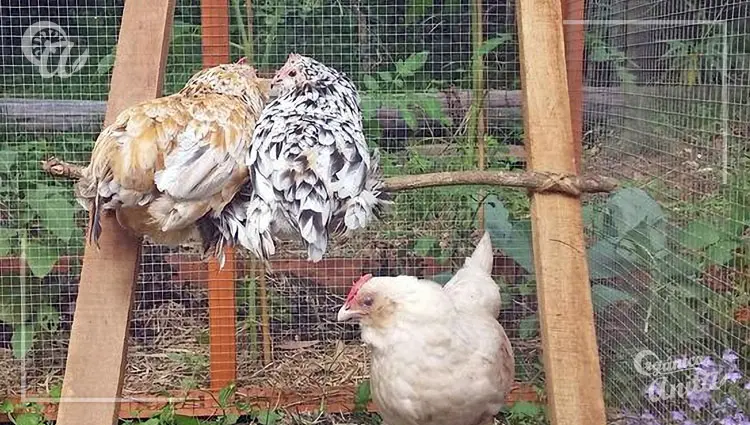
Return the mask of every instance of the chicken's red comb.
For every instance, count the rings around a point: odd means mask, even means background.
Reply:
[[[346,303],[348,303],[354,298],[361,287],[368,281],[373,277],[372,274],[366,274],[361,277],[356,281],[353,284],[348,294],[346,299]]]

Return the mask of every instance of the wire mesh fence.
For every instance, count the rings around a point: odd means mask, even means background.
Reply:
[[[584,172],[617,177],[624,187],[611,195],[586,198],[584,218],[607,404],[611,419],[642,423],[708,423],[729,418],[742,424],[738,408],[748,409],[746,385],[748,324],[750,313],[747,282],[747,177],[749,5],[739,1],[693,3],[676,1],[602,0],[585,3]],[[525,167],[517,40],[513,2],[483,2],[481,17],[482,43],[472,41],[479,28],[473,24],[471,1],[401,1],[301,2],[264,0],[230,2],[231,59],[252,52],[252,61],[264,76],[272,74],[291,52],[307,54],[350,75],[360,89],[368,141],[381,150],[383,169],[388,176],[479,168],[517,170]],[[73,201],[70,182],[47,176],[39,162],[53,155],[84,165],[101,126],[123,2],[71,0],[31,6],[19,1],[0,6],[0,87],[2,91],[0,169],[0,395],[53,392],[61,383],[80,270],[86,215]],[[235,279],[237,384],[312,391],[357,383],[367,377],[367,355],[355,326],[335,324],[335,313],[350,282],[363,273],[416,275],[444,282],[477,242],[480,222],[491,232],[496,251],[494,272],[503,293],[501,320],[515,347],[518,380],[543,387],[527,195],[512,189],[437,188],[397,194],[391,214],[356,237],[336,240],[322,263],[308,264],[298,246],[288,244],[264,279],[244,259]],[[146,394],[208,387],[211,362],[208,273],[191,248],[172,249],[145,243],[132,322],[125,394]],[[176,9],[164,92],[173,94],[202,66],[200,1],[180,0]]]
[[[513,4],[484,2],[480,16],[482,37],[475,42],[471,2],[369,1],[338,2],[240,1],[230,1],[231,60],[249,53],[260,74],[270,76],[292,52],[308,55],[350,75],[359,87],[368,141],[379,149],[386,176],[483,168],[512,170],[524,168],[517,41]],[[2,145],[0,152],[0,250],[3,257],[0,308],[0,396],[56,393],[61,384],[80,271],[87,214],[74,202],[71,181],[50,178],[39,164],[52,155],[84,166],[102,125],[123,1],[73,0],[33,5],[15,1],[1,6],[3,55],[0,70]],[[478,225],[489,228],[498,247],[494,272],[504,293],[501,320],[516,347],[519,381],[542,385],[527,196],[513,189],[438,188],[397,194],[392,214],[353,238],[336,240],[321,264],[307,263],[299,247],[288,243],[264,279],[243,256],[235,280],[237,385],[326,392],[326,388],[359,383],[368,376],[367,352],[359,340],[357,326],[335,324],[335,315],[351,282],[362,274],[411,274],[444,282],[479,241]],[[132,320],[124,395],[149,394],[209,387],[211,364],[210,294],[206,266],[191,247],[169,248],[145,242]],[[175,93],[201,66],[201,12],[199,0],[178,0],[167,64],[165,94]],[[246,20],[252,11],[252,27]]]
[[[589,1],[586,11],[586,85],[585,171],[621,178],[624,187],[607,199],[590,200],[586,210],[587,234],[592,238],[588,252],[597,310],[601,357],[608,406],[612,408],[611,416],[632,423],[725,423],[746,421],[747,399],[747,251],[748,204],[747,200],[748,74],[747,50],[749,9],[745,2],[614,1]]]

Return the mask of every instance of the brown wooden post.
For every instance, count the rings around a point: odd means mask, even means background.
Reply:
[[[131,235],[119,225],[114,215],[104,215],[101,220],[102,230],[99,249],[86,244],[74,319],[72,327],[57,424],[62,425],[116,425],[126,365],[127,344],[134,289],[139,270],[141,240]],[[175,1],[130,0],[125,3],[104,125],[111,124],[122,110],[136,103],[161,96]]]
[[[584,78],[584,48],[585,26],[583,22],[584,18],[584,0],[563,0],[564,31],[566,62],[569,95],[570,99],[571,117],[576,168],[576,172],[580,173],[582,169],[582,150],[584,108],[584,94],[583,90]]]
[[[235,334],[236,330],[236,312],[234,279],[235,275],[235,257],[233,249],[225,249],[226,259],[224,268],[220,270],[216,260],[212,258],[209,262],[208,269],[210,358],[210,389],[217,390],[236,380],[236,356],[237,350]],[[229,15],[229,0],[201,0],[202,47],[203,67],[210,67],[230,61]]]
[[[601,377],[588,272],[583,235],[581,200],[567,195],[548,193],[533,193],[531,211],[535,268],[539,305],[549,417],[553,425],[605,425],[605,416]],[[565,63],[561,0],[517,0],[517,14],[524,107],[523,111],[530,170],[562,173],[575,173],[575,155]]]

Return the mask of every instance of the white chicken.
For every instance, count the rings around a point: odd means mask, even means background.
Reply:
[[[388,277],[364,276],[354,284],[337,316],[338,321],[356,320],[360,323],[362,339],[372,348],[370,383],[373,399],[384,422],[391,425],[489,425],[502,407],[514,381],[515,366],[511,344],[504,330],[493,315],[494,303],[479,303],[472,308],[470,301],[475,294],[485,293],[484,289],[473,291],[471,283],[484,282],[489,276],[486,265],[492,263],[491,250],[486,248],[490,237],[486,235],[460,272],[461,276],[446,290],[437,283],[408,276]],[[476,279],[470,279],[472,273]]]
[[[222,213],[218,228],[227,244],[238,243],[264,261],[276,252],[276,239],[289,237],[302,242],[308,253],[308,259],[314,262],[321,260],[326,251],[331,235],[364,228],[374,218],[378,218],[389,201],[379,173],[377,151],[371,157],[363,131],[359,97],[355,86],[347,76],[311,58],[291,53],[284,66],[277,71],[272,82],[272,91],[277,97],[267,104],[256,125],[246,162],[250,172],[250,183]]]

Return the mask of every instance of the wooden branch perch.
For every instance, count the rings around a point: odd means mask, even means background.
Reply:
[[[488,185],[525,188],[535,192],[555,192],[578,196],[583,193],[602,193],[614,191],[618,186],[617,180],[609,177],[593,175],[585,176],[561,175],[554,173],[532,172],[486,171],[465,171],[461,172],[444,172],[392,177],[385,179],[385,191],[394,192],[441,186],[470,185]],[[81,177],[81,171],[83,167],[53,157],[42,162],[42,169],[52,176],[77,180]]]

